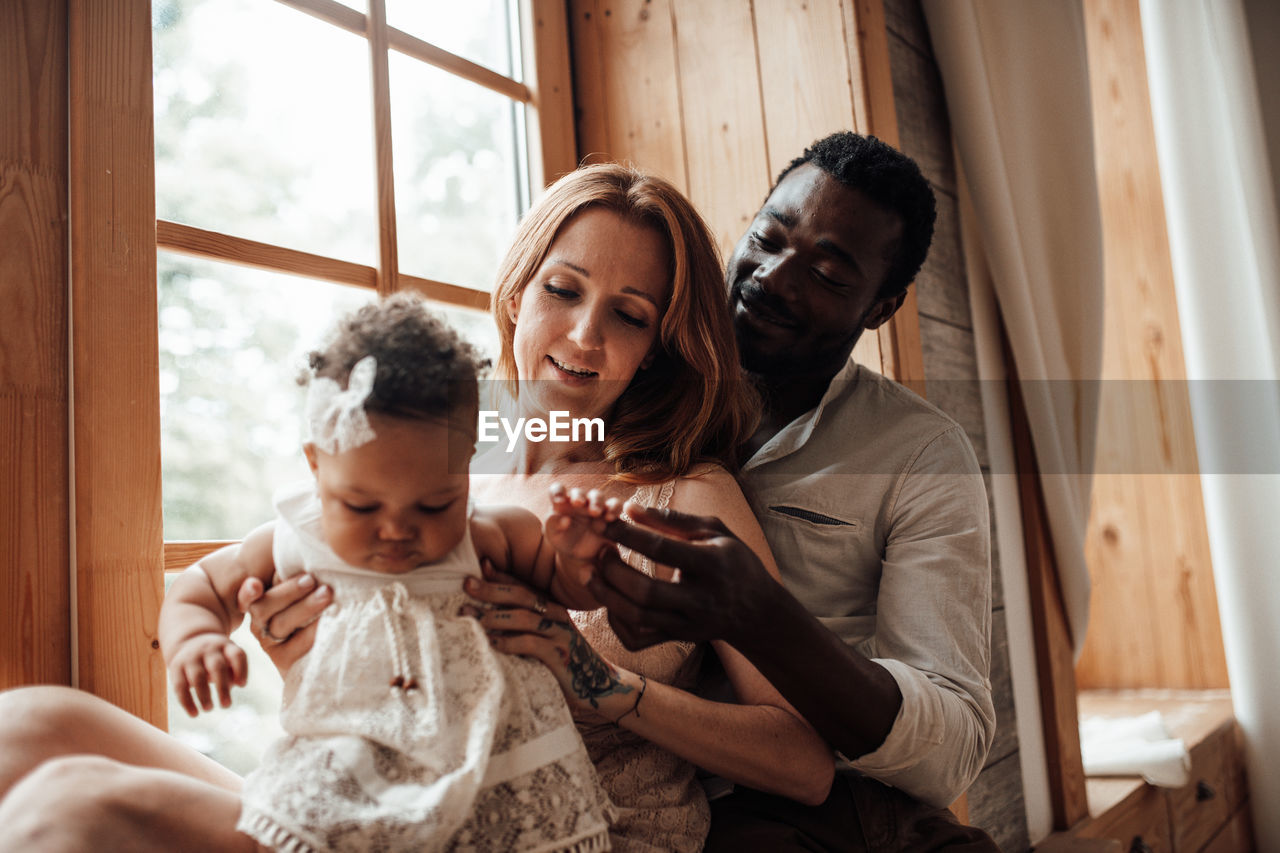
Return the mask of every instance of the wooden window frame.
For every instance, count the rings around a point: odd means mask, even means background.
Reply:
[[[331,0],[275,0],[371,40],[379,249],[377,268],[154,219],[154,143],[150,7],[135,0],[68,0],[71,380],[72,682],[163,728],[167,717],[167,686],[156,631],[165,570],[183,567],[227,542],[163,542],[162,534],[156,280],[156,248],[389,293],[407,287],[448,305],[487,309],[489,293],[398,272],[386,52],[396,50],[525,104],[530,183],[541,186],[576,167],[566,12],[557,0],[519,0],[524,82],[515,81],[385,24],[385,0],[370,0],[367,16]]]

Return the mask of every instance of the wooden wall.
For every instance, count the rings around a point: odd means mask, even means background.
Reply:
[[[1097,458],[1086,550],[1092,581],[1090,628],[1076,670],[1080,689],[1116,687],[1213,688],[1228,686],[1188,401],[1178,319],[1153,130],[1137,0],[1085,0],[1085,10],[1104,243],[1106,320]]]
[[[984,424],[963,251],[960,244],[956,178],[949,123],[940,76],[917,0],[884,0],[893,82],[901,148],[921,165],[935,192],[939,215],[928,259],[916,281],[927,398],[962,424],[973,444],[990,491],[991,469]],[[1029,848],[1016,717],[1009,664],[1000,556],[994,540],[995,517],[992,509],[993,609],[991,679],[997,715],[997,733],[984,770],[968,793],[969,821],[987,830],[1004,851],[1021,851]]]
[[[985,473],[989,473],[967,289],[958,234],[955,173],[943,93],[917,0],[811,0],[805,3],[764,0],[570,0],[579,153],[588,160],[627,160],[664,175],[686,191],[710,222],[722,251],[727,253],[746,228],[779,171],[815,139],[841,128],[874,133],[898,145],[919,162],[939,201],[939,221],[931,254],[899,316],[918,335],[919,348],[913,357],[899,339],[866,335],[854,357],[896,378],[908,380],[966,427]],[[1028,844],[997,555],[994,587],[992,676],[999,730],[986,767],[968,796],[968,820],[987,829],[1004,850],[1025,850]]]
[[[67,17],[67,3],[50,0],[19,0],[0,4],[0,238],[0,412],[0,678],[0,688],[33,682],[71,683],[68,467],[68,410]]]
[[[762,202],[777,174],[812,141],[838,129],[867,129],[878,104],[868,100],[863,57],[856,49],[858,25],[880,5],[851,0],[815,0],[800,5],[784,0],[758,0],[754,4],[720,0],[570,0],[570,14],[578,150],[584,161],[626,160],[669,179],[695,202],[713,230],[720,249],[726,257]],[[895,357],[889,330],[880,335],[863,335],[854,357],[879,369]],[[915,321],[904,313],[896,332]]]

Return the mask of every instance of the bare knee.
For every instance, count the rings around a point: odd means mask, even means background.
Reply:
[[[41,764],[13,785],[0,804],[0,826],[5,827],[0,837],[0,851],[19,850],[62,851],[99,849],[102,838],[126,837],[130,827],[138,826],[139,810],[131,800],[130,785],[126,784],[130,768],[112,760],[95,756],[76,755],[54,758]]]
[[[94,713],[101,701],[82,691],[67,687],[50,685],[15,688],[0,693],[0,743],[29,741],[33,737],[51,740],[58,738],[64,742],[76,732],[75,725]]]

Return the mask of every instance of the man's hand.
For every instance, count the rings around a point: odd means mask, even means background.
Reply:
[[[314,577],[306,573],[274,583],[270,589],[264,589],[262,582],[252,576],[242,584],[237,599],[241,611],[249,614],[251,622],[251,631],[282,676],[311,649],[315,639],[316,621],[322,612],[332,601],[332,590],[326,585],[316,586]]]
[[[216,688],[220,706],[229,708],[231,701],[230,693],[232,685],[244,687],[247,679],[247,659],[245,653],[222,633],[202,633],[188,638],[182,642],[168,663],[169,678],[179,702],[191,718],[199,712],[190,692],[194,691],[200,707],[207,711],[214,710],[210,687]]]
[[[739,648],[748,640],[758,641],[770,625],[769,612],[782,590],[749,546],[736,537],[718,518],[695,516],[670,510],[645,508],[631,503],[626,510],[639,527],[618,520],[605,527],[605,536],[680,572],[673,583],[647,577],[624,563],[616,553],[607,551],[587,589],[608,608],[610,625],[628,649],[637,650],[668,640],[699,641],[722,639]]]

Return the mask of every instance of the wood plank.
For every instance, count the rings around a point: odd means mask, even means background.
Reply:
[[[1201,495],[1181,344],[1137,3],[1130,0],[1089,0],[1084,5],[1102,225],[1105,242],[1104,383],[1100,403],[1095,488],[1085,545],[1092,579],[1090,630],[1076,672],[1081,687],[1224,688],[1228,682]]]
[[[368,0],[367,35],[370,49],[377,206],[378,213],[379,259],[377,275],[377,290],[380,296],[386,296],[398,290],[398,241],[394,186],[395,182],[393,164],[391,113],[385,0]]]
[[[376,290],[377,271],[371,267],[272,245],[164,220],[156,220],[156,241],[159,248],[258,269],[290,274]]]
[[[856,131],[873,135],[895,147],[899,147],[899,134],[894,98],[887,29],[881,0],[842,0],[849,53],[849,60]],[[892,319],[877,330],[880,352],[881,372],[924,396],[924,369],[918,315],[917,295],[914,288],[910,288],[902,306]]]
[[[490,294],[484,291],[475,290],[457,285],[401,274],[399,278],[400,289],[411,289],[430,299],[457,306],[487,311],[490,303]]]
[[[573,7],[591,13],[590,26],[579,26],[574,32],[594,40],[595,50],[601,61],[594,70],[599,73],[597,90],[578,101],[579,110],[602,110],[602,114],[584,120],[590,130],[580,140],[580,155],[592,154],[594,160],[628,161],[649,172],[661,175],[687,194],[688,186],[675,41],[675,24],[670,0],[609,0],[585,9],[585,3],[578,3]],[[592,44],[575,45],[575,55],[592,52]],[[582,85],[582,69],[577,70],[576,85]]]
[[[1081,838],[1118,839],[1125,850],[1149,850],[1155,853],[1172,853],[1173,848],[1166,802],[1162,794],[1155,788],[1143,785],[1139,787],[1128,797],[1097,819],[1084,825],[1074,836]],[[1147,848],[1136,846],[1138,838]]]
[[[162,593],[162,542],[154,191],[151,41],[150,6],[130,0],[69,0],[69,165],[73,349],[73,435],[78,685],[161,727],[166,720],[166,681],[155,630]]]
[[[809,0],[802,4],[781,0],[758,0],[753,4],[759,56],[760,98],[763,102],[771,178],[776,176],[812,142],[831,133],[854,128],[854,111],[849,64],[852,52],[845,33],[842,0]]]
[[[569,0],[569,15],[577,152],[579,163],[607,162],[612,145],[609,139],[607,117],[609,111],[605,99],[605,66],[603,38],[599,22],[600,16],[597,0]]]
[[[1248,803],[1246,802],[1244,806],[1234,813],[1226,824],[1208,843],[1203,849],[1201,853],[1252,853],[1256,848]]]
[[[569,41],[569,25],[565,5],[561,0],[521,0],[522,35],[525,78],[529,93],[526,115],[531,181],[534,190],[547,185],[575,168],[578,160],[574,126],[573,83],[570,70]]]
[[[419,60],[498,93],[518,102],[528,103],[532,96],[528,86],[397,29],[387,27],[387,46],[396,51]],[[374,0],[369,0],[371,11]]]
[[[683,110],[684,145],[688,164],[688,195],[709,224],[721,253],[727,258],[744,233],[769,190],[771,167],[768,161],[751,9],[748,4],[700,2],[696,0],[672,0],[676,21],[676,45]],[[720,45],[720,50],[706,50],[711,42]]]
[[[968,818],[971,823],[985,830],[1002,851],[1026,851],[1030,845],[1027,829],[1019,753],[1014,752],[983,771],[968,791]]]
[[[0,313],[0,429],[6,439],[0,445],[0,586],[6,616],[0,623],[0,689],[31,683],[71,684],[68,465],[68,367],[67,166],[65,155],[67,140],[67,10],[65,2],[20,0],[0,6],[0,287],[6,309]]]
[[[1010,374],[1010,414],[1017,472],[1040,698],[1053,825],[1056,830],[1067,830],[1088,815],[1088,803],[1080,747],[1072,642],[1060,593],[1055,560],[1024,403],[1006,338],[1003,347]]]
[[[168,541],[164,543],[163,554],[163,567],[165,572],[174,572],[184,570],[203,557],[228,545],[236,544],[241,540],[212,540],[208,541]]]

